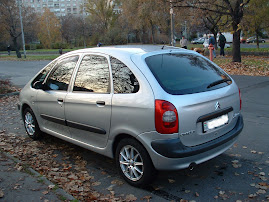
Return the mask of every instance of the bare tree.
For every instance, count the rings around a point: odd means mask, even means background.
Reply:
[[[4,28],[9,34],[12,40],[14,47],[16,51],[17,57],[19,58],[21,57],[18,46],[18,41],[17,43],[18,37],[20,37],[21,36],[20,21],[18,13],[19,13],[19,9],[17,4],[16,4],[15,0],[1,0],[0,5],[0,23]]]
[[[233,59],[234,62],[241,62],[240,42],[240,38],[241,28],[240,24],[243,18],[244,14],[244,9],[249,2],[251,0],[217,0],[219,1],[211,0],[196,0],[192,1],[182,0],[172,0],[174,7],[195,8],[214,13],[221,14],[227,16],[228,16],[233,32],[233,47],[232,51]]]

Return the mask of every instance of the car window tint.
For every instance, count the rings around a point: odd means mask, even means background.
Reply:
[[[229,79],[228,75],[223,71],[219,69],[209,61],[200,56],[189,54],[170,53],[166,54],[154,55],[149,57],[145,59],[146,62],[151,71],[159,83],[165,91],[171,94],[178,95],[195,93],[208,91],[226,86],[231,83],[225,82],[221,83],[211,88],[207,87],[214,82],[225,79]]]
[[[123,63],[117,59],[113,57],[110,57],[111,64],[112,70],[113,81],[114,89],[114,93],[134,93],[138,92],[139,88],[139,83],[137,79],[130,69]]]
[[[79,57],[78,56],[74,56],[72,57],[66,58],[60,61],[56,66],[49,76],[46,83],[49,88],[49,89],[54,90],[65,90],[65,92],[68,88],[72,74],[77,62]]]
[[[41,72],[42,73],[39,73],[37,77],[33,80],[32,85],[38,81],[43,82],[45,79],[47,75],[55,64],[56,64],[57,60],[55,60],[53,61],[44,68]]]
[[[73,91],[81,91],[99,93],[108,93],[110,92],[110,88],[109,81],[110,83],[109,69],[109,65],[107,60],[106,57],[95,55],[86,55],[83,59],[78,70],[74,86]]]

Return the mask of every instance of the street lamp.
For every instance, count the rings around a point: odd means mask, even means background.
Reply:
[[[26,58],[25,42],[24,36],[24,32],[22,19],[21,10],[22,4],[22,0],[17,1],[19,2],[19,10],[20,22],[21,26],[22,38],[23,46],[24,54],[24,58]]]
[[[170,0],[170,8],[171,22],[171,45],[174,46],[175,45],[174,42],[174,14],[173,9],[172,0]]]

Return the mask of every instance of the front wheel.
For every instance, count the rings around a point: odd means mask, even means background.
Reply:
[[[38,125],[36,118],[33,112],[30,108],[26,108],[23,112],[23,119],[25,128],[27,133],[29,137],[35,140],[41,137],[41,132]]]
[[[153,165],[150,157],[145,148],[137,141],[133,139],[129,138],[128,139],[124,139],[120,141],[117,147],[116,152],[116,161],[117,167],[122,177],[130,184],[137,187],[145,186],[151,183],[154,177],[155,177],[156,171]]]

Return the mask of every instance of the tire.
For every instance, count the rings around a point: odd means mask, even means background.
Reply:
[[[157,173],[153,165],[150,157],[148,153],[144,147],[137,141],[135,139],[127,138],[122,140],[118,143],[116,150],[116,165],[120,174],[124,179],[126,181],[131,185],[137,187],[144,187],[151,183],[156,175]]]
[[[38,123],[34,114],[32,110],[28,106],[23,112],[23,120],[26,132],[31,139],[36,140],[40,138],[42,133],[41,132]]]

